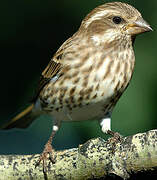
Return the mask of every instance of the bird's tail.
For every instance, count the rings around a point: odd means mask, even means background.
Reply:
[[[1,127],[0,128],[0,129],[4,129],[19,128],[26,128],[34,121],[32,120],[36,120],[34,119],[39,116],[39,113],[36,113],[34,110],[33,112],[34,104],[32,104],[23,111],[16,116],[12,119],[8,123]]]

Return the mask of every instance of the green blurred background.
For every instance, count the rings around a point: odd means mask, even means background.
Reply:
[[[1,104],[0,111],[1,119],[0,124],[6,122],[28,105],[28,103],[33,95],[39,79],[40,74],[48,63],[52,56],[62,43],[76,31],[85,15],[95,7],[106,2],[111,1],[93,0],[88,1],[82,0],[64,0],[60,1],[56,0],[46,0],[42,1],[38,0],[20,0],[18,1],[1,1],[0,39],[1,59],[0,63],[1,83]],[[157,90],[157,50],[156,46],[157,36],[157,0],[145,1],[130,0],[122,2],[127,2],[139,9],[143,16],[151,25],[154,30],[154,32],[144,34],[137,37],[135,44],[136,64],[134,76],[129,87],[123,95],[117,105],[112,116],[112,129],[119,132],[124,136],[146,131],[152,129],[157,128],[156,110]],[[25,130],[20,130],[16,129],[7,131],[0,131],[0,154],[21,154],[40,153],[42,150],[51,132],[52,122],[50,117],[42,116],[35,121],[30,127]],[[60,130],[57,134],[52,145],[57,149],[62,149],[75,147],[91,138],[97,137],[108,138],[102,133],[97,121],[87,122],[63,123]]]

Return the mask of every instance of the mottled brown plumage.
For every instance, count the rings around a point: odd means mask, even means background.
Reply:
[[[96,8],[90,13],[83,20],[79,29],[73,36],[63,43],[51,60],[47,67],[42,73],[37,94],[34,100],[34,106],[32,105],[29,109],[29,113],[30,120],[25,123],[25,117],[28,113],[25,111],[20,115],[16,116],[12,121],[7,124],[4,128],[22,127],[23,128],[29,125],[32,121],[31,114],[50,113],[54,118],[54,125],[52,134],[48,142],[40,159],[45,162],[46,157],[52,150],[51,144],[52,138],[59,128],[61,121],[77,121],[97,119],[102,127],[102,131],[105,133],[111,132],[110,125],[110,119],[112,111],[118,100],[128,85],[131,79],[134,67],[135,60],[133,48],[133,43],[137,34],[152,30],[148,23],[144,21],[139,11],[127,4],[119,2],[112,2],[100,6]]]

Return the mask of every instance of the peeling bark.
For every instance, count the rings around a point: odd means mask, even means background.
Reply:
[[[69,180],[83,180],[95,178],[106,177],[111,174],[117,175],[125,179],[129,178],[129,174],[133,172],[152,170],[157,167],[157,130],[152,130],[145,133],[140,133],[135,135],[122,138],[122,141],[116,143],[110,139],[106,141],[100,138],[88,140],[85,144],[81,145],[77,148],[61,151],[57,151],[54,153],[55,159],[55,163],[48,162],[48,166],[47,167],[48,171],[47,175],[47,179],[60,180],[60,179]],[[30,180],[39,179],[37,180],[44,179],[44,177],[41,165],[35,169],[35,165],[40,155],[0,155],[0,180],[15,180],[32,179]]]

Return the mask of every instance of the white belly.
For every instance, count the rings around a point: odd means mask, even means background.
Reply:
[[[55,112],[55,111],[51,113],[55,118],[56,119],[62,121],[75,121],[92,120],[101,120],[104,116],[105,115],[103,110],[103,106],[104,102],[98,102],[100,103],[89,104],[91,105],[86,105],[82,107],[77,107],[75,108],[71,111],[68,110],[70,109],[65,108],[58,112]]]

